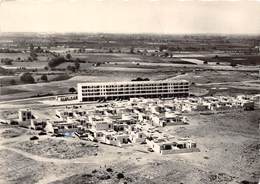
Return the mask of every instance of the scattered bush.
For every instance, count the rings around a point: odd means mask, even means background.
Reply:
[[[17,82],[13,79],[11,79],[10,82],[11,85],[15,85],[16,83]]]
[[[47,135],[47,133],[42,131],[43,132],[40,132],[37,134],[41,136],[42,135]]]
[[[72,87],[73,88],[69,88],[69,92],[71,93],[75,93],[76,91],[76,89]]]
[[[75,72],[76,71],[76,67],[74,66],[68,65],[67,67],[67,71],[68,70],[72,72]]]
[[[36,136],[32,136],[31,138],[30,136],[30,140],[38,140],[40,138]]]
[[[79,60],[76,60],[74,63],[76,71],[77,69],[78,71],[80,67],[80,63]]]
[[[117,175],[117,179],[121,179],[124,178],[124,174],[122,173],[118,173]]]
[[[82,177],[87,177],[89,178],[94,177],[90,174],[83,174]]]
[[[107,180],[111,178],[109,175],[104,174],[104,175],[99,176],[98,178],[101,180]]]
[[[231,61],[230,66],[235,67],[237,66],[237,64],[232,62]]]
[[[44,74],[41,76],[41,80],[46,82],[47,80],[48,82],[48,78],[46,74]]]
[[[107,168],[106,171],[109,172],[113,172],[112,168]]]
[[[66,54],[66,58],[67,60],[71,60],[72,58],[71,54],[67,53],[69,54]]]

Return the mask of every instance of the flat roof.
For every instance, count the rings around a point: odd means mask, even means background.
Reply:
[[[189,82],[186,80],[162,80],[158,81],[129,81],[113,82],[90,82],[82,83],[78,83],[78,85],[105,85],[117,85],[132,84],[151,84],[166,83],[172,83],[177,82],[175,83],[185,82]]]

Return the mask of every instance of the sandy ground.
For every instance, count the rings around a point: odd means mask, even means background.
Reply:
[[[95,183],[122,183],[126,181],[128,183],[154,183],[158,184],[179,183],[195,184],[222,183],[237,184],[244,180],[257,183],[260,177],[259,149],[260,145],[259,127],[260,111],[252,111],[248,112],[231,112],[223,114],[205,115],[189,115],[189,125],[165,127],[163,130],[174,135],[185,137],[190,137],[197,142],[200,152],[192,153],[168,155],[161,156],[155,153],[147,152],[147,145],[135,145],[125,148],[120,148],[101,144],[97,144],[98,146],[97,155],[79,154],[75,157],[65,156],[71,153],[81,153],[78,151],[90,147],[80,145],[80,140],[73,138],[59,138],[54,140],[47,136],[41,136],[34,149],[29,149],[34,142],[29,142],[29,137],[36,132],[26,129],[19,131],[11,127],[5,126],[1,126],[1,132],[12,130],[19,134],[14,137],[5,137],[0,132],[0,183],[35,183],[71,183],[79,183],[90,174],[92,174],[92,179],[85,180]],[[124,173],[125,179],[118,179],[116,174],[107,173],[105,169],[109,167],[113,169],[116,173]],[[93,174],[92,170],[97,170],[97,174]],[[94,143],[86,142],[86,145]]]

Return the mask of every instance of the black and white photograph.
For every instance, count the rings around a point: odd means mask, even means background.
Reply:
[[[260,184],[260,0],[0,0],[0,184]]]

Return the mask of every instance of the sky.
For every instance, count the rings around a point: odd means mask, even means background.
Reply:
[[[126,33],[148,33],[173,34],[260,34],[260,0],[0,0],[0,32],[50,32],[54,33],[79,32]]]

